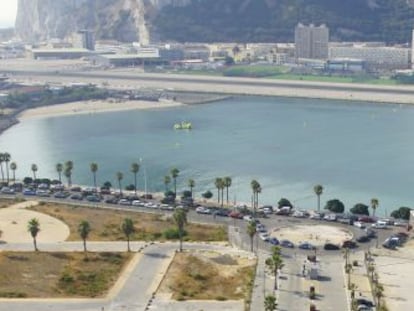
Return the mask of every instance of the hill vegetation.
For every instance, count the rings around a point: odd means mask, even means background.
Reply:
[[[404,43],[411,40],[411,33],[414,23],[414,10],[406,0],[266,0],[225,0],[194,0],[188,6],[180,7],[168,6],[161,10],[154,22],[162,40],[175,40],[181,42],[279,42],[293,41],[294,29],[295,25],[300,22],[306,24],[327,24],[331,31],[331,40],[350,41],[384,41],[388,43]]]

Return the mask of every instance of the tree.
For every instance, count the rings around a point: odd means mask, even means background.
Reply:
[[[82,220],[78,227],[78,232],[83,241],[84,251],[85,252],[87,252],[86,241],[87,237],[88,238],[90,231],[91,233],[91,228],[89,222],[85,220]]]
[[[135,196],[137,193],[137,175],[139,171],[140,167],[138,163],[132,163],[131,166],[131,171],[134,175],[134,180]]]
[[[202,194],[202,197],[205,199],[211,199],[213,197],[213,193],[209,190],[205,192]]]
[[[103,188],[110,189],[112,186],[111,182],[109,181],[105,181],[103,184]]]
[[[234,58],[230,56],[226,56],[225,59],[224,63],[225,63],[226,66],[230,66],[235,64]]]
[[[274,311],[276,308],[277,307],[276,298],[274,295],[266,295],[264,303],[265,311]]]
[[[63,164],[59,163],[57,163],[56,166],[56,170],[58,174],[59,181],[61,184],[61,177],[63,169]]]
[[[345,209],[345,207],[343,203],[339,200],[337,199],[333,199],[328,201],[327,202],[325,206],[325,210],[326,209],[334,213],[343,213]]]
[[[64,167],[64,174],[67,179],[68,183],[68,187],[70,187],[72,184],[72,172],[74,168],[74,166],[73,162],[69,160],[70,161],[66,161]]]
[[[35,251],[38,251],[36,238],[38,233],[40,232],[40,224],[38,220],[39,219],[33,218],[28,223],[28,233],[29,231],[33,239],[34,247]]]
[[[322,195],[323,191],[323,186],[318,184],[314,186],[314,191],[317,196],[318,212],[320,211],[320,196]]]
[[[350,209],[350,212],[353,214],[365,215],[369,216],[369,207],[366,205],[361,203],[357,203],[355,206]]]
[[[193,198],[193,189],[195,186],[195,181],[193,179],[189,179],[188,182],[188,186],[190,189],[191,194],[191,198]]]
[[[278,202],[278,208],[281,209],[283,207],[287,207],[287,206],[291,208],[293,208],[293,206],[291,202],[287,199],[285,198],[281,198]]]
[[[15,172],[17,169],[17,164],[14,162],[13,161],[10,165],[10,169],[12,170],[13,174],[13,181],[17,180],[16,179],[15,176]]]
[[[175,195],[177,193],[176,190],[176,181],[178,176],[180,172],[177,168],[172,168],[170,172],[172,179],[173,177],[174,183],[174,191]]]
[[[121,182],[123,178],[123,174],[122,172],[118,172],[117,171],[116,176],[119,186],[120,195],[122,196],[122,186]]]
[[[32,164],[31,167],[31,169],[33,173],[33,178],[35,182],[36,179],[36,173],[38,170],[38,166],[36,164]]]
[[[382,285],[381,284],[377,284],[375,290],[375,292],[374,293],[377,300],[377,307],[378,311],[381,305],[381,299],[383,296],[384,289]]]
[[[375,213],[377,208],[379,204],[379,200],[376,198],[372,198],[371,201],[371,207],[373,211],[373,215],[375,218]]]
[[[182,243],[184,231],[184,227],[187,223],[187,214],[185,210],[181,208],[177,209],[176,209],[173,215],[173,218],[177,226],[179,234],[179,251],[182,252]]]
[[[215,184],[214,182],[216,189],[217,187],[218,199],[218,203],[220,203],[220,191],[222,187],[223,183],[223,182],[222,178],[216,178],[215,180]]]
[[[125,218],[123,222],[122,223],[121,228],[123,232],[127,239],[127,249],[129,253],[130,251],[130,237],[135,231],[135,229],[133,221],[131,218]]]
[[[408,220],[410,219],[410,214],[411,208],[407,207],[400,207],[399,209],[395,210],[391,213],[391,216],[397,219],[401,219]]]
[[[11,155],[7,152],[3,154],[5,165],[6,163],[6,169],[7,183],[9,183],[9,163],[11,159]]]
[[[256,211],[258,207],[258,196],[260,192],[261,194],[261,187],[260,183],[256,180],[252,180],[251,183],[251,187],[253,194],[253,201],[252,199],[254,213],[254,217],[256,217]]]
[[[228,206],[229,204],[229,186],[230,188],[232,184],[232,180],[231,177],[227,176],[225,177],[224,178],[224,185],[226,188],[226,200]]]
[[[280,247],[275,246],[273,247],[272,248],[272,253],[271,257],[267,258],[265,262],[266,266],[270,269],[275,278],[274,288],[275,290],[279,289],[277,287],[278,271],[283,268],[283,261],[281,257],[281,251]]]
[[[165,188],[165,192],[168,192],[169,190],[169,185],[171,182],[171,177],[169,175],[165,175],[167,176],[164,176],[164,182]]]
[[[93,177],[94,187],[97,188],[96,174],[98,170],[98,164],[96,163],[91,163],[90,165],[90,169],[93,175]]]
[[[254,237],[257,231],[256,228],[256,223],[254,221],[250,221],[248,224],[247,229],[247,234],[249,235],[250,239],[251,246],[250,249],[252,253],[253,251]]]

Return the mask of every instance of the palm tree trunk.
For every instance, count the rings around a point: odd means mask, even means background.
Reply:
[[[36,238],[33,238],[34,247],[35,251],[38,251]]]
[[[86,253],[87,252],[86,243],[86,239],[83,240],[84,252]]]
[[[130,251],[130,239],[128,235],[127,240],[127,249],[129,253]]]
[[[318,201],[318,212],[320,212],[320,195],[317,195]]]
[[[221,191],[221,207],[223,207],[224,193],[224,188],[222,188]]]
[[[121,181],[119,181],[119,186],[120,194],[122,197],[122,190]]]
[[[218,205],[220,202],[220,190],[221,189],[217,188],[218,194],[217,193],[218,201]]]
[[[193,187],[190,187],[191,197],[192,199],[193,197]]]
[[[58,172],[59,180],[60,184],[61,182],[61,172]]]
[[[253,247],[254,243],[253,236],[250,237],[251,243],[251,251],[253,254]]]
[[[15,178],[15,170],[13,170],[13,181],[14,183],[16,179]]]
[[[137,193],[137,175],[138,174],[134,173],[134,188],[135,192],[134,190],[135,196]]]
[[[275,274],[274,289],[277,290],[278,289],[277,284],[277,278],[278,274],[277,270],[279,270],[275,268],[275,271],[274,276]]]
[[[183,236],[182,232],[182,228],[179,228],[179,250],[181,253],[183,249],[182,248],[182,234]]]
[[[6,164],[6,171],[7,179],[7,183],[9,183],[9,166],[7,161]]]
[[[96,173],[93,174],[94,182],[94,187],[96,188],[97,187],[96,178]]]
[[[176,178],[174,178],[174,192],[176,196]]]
[[[226,187],[226,197],[227,205],[229,205],[229,198],[228,193],[229,187]]]
[[[3,183],[4,181],[4,174],[3,167],[3,163],[1,163],[0,166],[1,173],[2,179]]]

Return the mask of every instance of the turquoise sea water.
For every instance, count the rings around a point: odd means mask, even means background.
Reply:
[[[303,99],[242,97],[204,105],[187,106],[158,110],[146,110],[46,118],[26,120],[0,135],[0,150],[10,152],[18,165],[17,176],[31,176],[30,165],[35,162],[39,168],[38,175],[56,178],[55,163],[73,160],[75,168],[73,178],[75,183],[93,184],[88,163],[97,162],[99,166],[98,177],[99,184],[109,179],[116,186],[115,174],[118,170],[124,172],[124,185],[132,183],[134,178],[129,171],[130,163],[143,159],[139,180],[139,187],[143,188],[144,165],[147,175],[149,192],[164,190],[163,178],[174,165],[181,171],[178,183],[179,189],[184,189],[189,178],[195,179],[197,185],[195,190],[199,193],[209,189],[216,195],[214,181],[216,177],[229,175],[234,179],[230,194],[232,200],[251,202],[250,180],[257,179],[263,186],[259,202],[274,204],[282,197],[286,197],[302,208],[315,208],[317,202],[312,187],[319,182],[325,187],[321,202],[338,197],[349,207],[358,202],[369,203],[372,197],[379,198],[382,214],[402,205],[411,206],[414,186],[414,107],[395,105],[377,105],[364,103]],[[192,121],[194,131],[173,131],[173,124],[183,120]]]

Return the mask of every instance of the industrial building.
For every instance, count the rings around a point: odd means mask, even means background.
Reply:
[[[312,24],[308,26],[299,23],[295,29],[295,55],[296,59],[304,58],[307,59],[327,59],[329,55],[329,29],[325,26],[327,25],[315,26]]]

